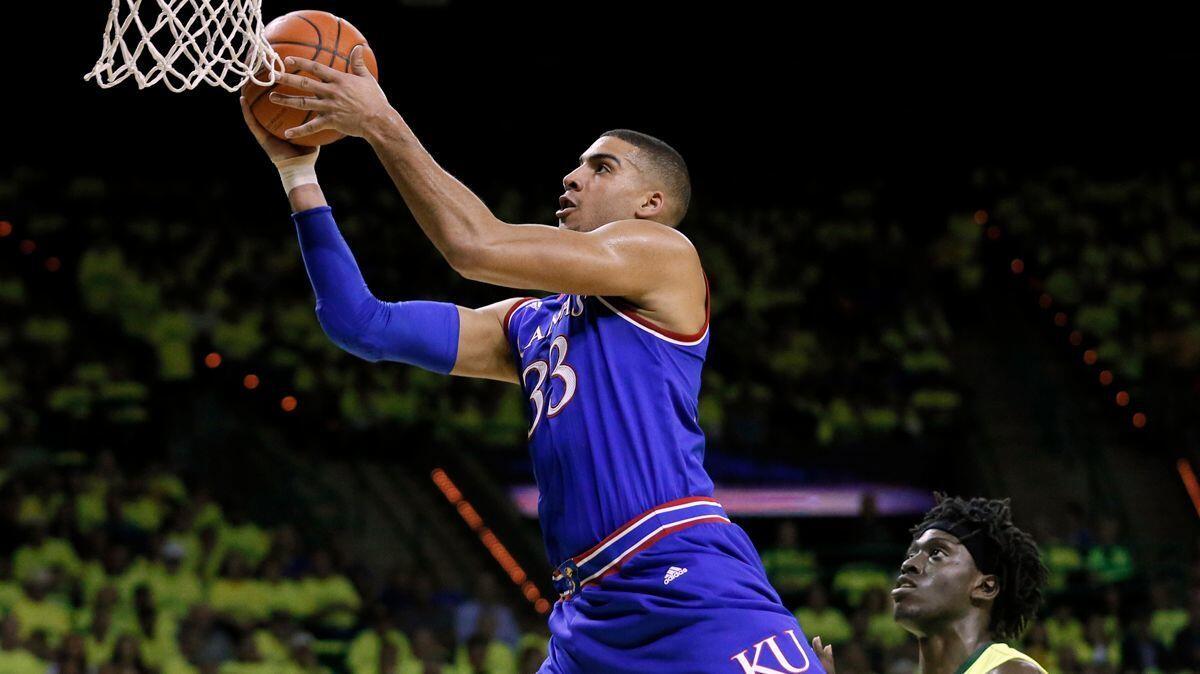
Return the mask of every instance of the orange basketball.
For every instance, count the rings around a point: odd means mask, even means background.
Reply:
[[[361,33],[347,21],[327,12],[311,10],[300,10],[283,15],[270,22],[265,28],[264,35],[281,58],[292,56],[314,60],[343,72],[351,72],[350,53],[355,46],[364,45],[364,62],[373,75],[378,76],[375,56]],[[324,145],[340,139],[345,135],[329,129],[298,138],[284,139],[284,131],[308,122],[317,113],[283,107],[271,102],[267,94],[274,90],[287,95],[304,95],[304,92],[293,87],[277,85],[264,88],[249,80],[243,88],[242,94],[246,99],[255,118],[271,133],[277,137],[299,145],[310,146]],[[313,74],[296,68],[290,72],[316,79]]]

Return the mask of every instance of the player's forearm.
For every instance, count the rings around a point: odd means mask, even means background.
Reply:
[[[320,206],[293,214],[302,255],[317,301],[317,317],[323,329],[333,342],[348,352],[370,361],[389,360],[408,363],[445,375],[453,369],[457,356],[460,323],[457,307],[452,304],[426,301],[382,302],[371,293],[350,250],[337,227],[329,207]],[[294,188],[290,196],[303,188]]]
[[[293,187],[292,191],[288,192],[288,200],[292,207],[292,212],[297,213],[311,209],[317,209],[321,206],[327,206],[330,204],[325,199],[325,193],[320,190],[320,186],[315,183],[311,183],[311,185],[301,185],[297,187]]]
[[[365,137],[374,149],[421,228],[450,264],[460,271],[500,228],[510,226],[498,220],[486,205],[464,185],[438,165],[425,149],[399,114],[392,111],[389,115],[372,125]]]
[[[315,208],[326,206],[328,205],[322,190],[318,184],[304,184],[291,189],[288,194],[288,197],[293,213],[297,213]]]

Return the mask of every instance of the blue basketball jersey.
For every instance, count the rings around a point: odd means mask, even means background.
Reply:
[[[652,325],[619,298],[562,294],[520,301],[509,312],[503,324],[528,400],[529,444],[539,491],[539,516],[549,560],[553,566],[585,550],[634,517],[658,505],[686,497],[712,495],[713,484],[703,467],[704,437],[698,422],[698,397],[709,338],[709,296],[706,277],[706,322],[698,334],[677,334]]]

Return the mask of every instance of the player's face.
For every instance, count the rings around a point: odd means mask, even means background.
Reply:
[[[555,213],[559,227],[585,232],[615,221],[635,218],[646,200],[647,186],[638,165],[638,149],[630,143],[613,137],[601,137],[592,144],[580,158],[579,166],[563,178],[563,184],[566,190],[559,200],[559,210]]]
[[[972,607],[972,594],[982,578],[969,551],[954,535],[931,528],[912,541],[892,595],[895,604],[894,617],[897,623],[919,638],[965,616]]]

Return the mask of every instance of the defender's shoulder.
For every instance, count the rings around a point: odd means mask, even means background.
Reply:
[[[1013,659],[1004,662],[989,671],[988,674],[1043,674],[1045,670],[1038,666],[1028,661],[1019,659]]]

